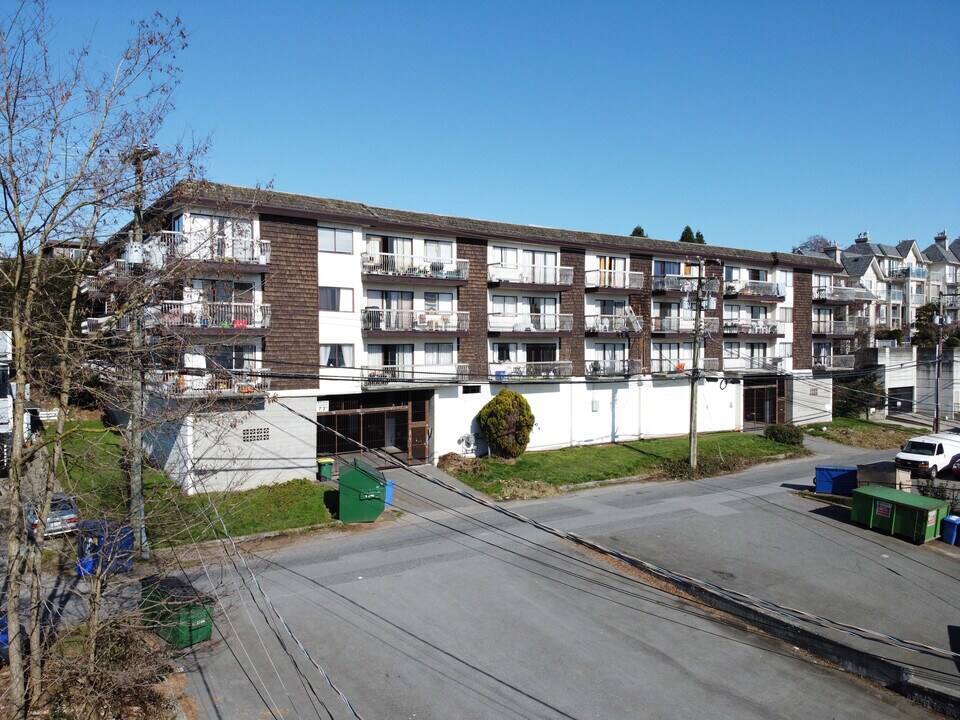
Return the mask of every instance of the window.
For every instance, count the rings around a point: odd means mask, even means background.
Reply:
[[[462,394],[478,394],[482,391],[479,385],[467,385],[462,387]]]
[[[413,366],[413,345],[409,344],[385,345],[387,344],[372,344],[368,346],[368,357],[369,363],[375,367],[388,367],[409,368]]]
[[[432,259],[451,260],[453,257],[453,242],[428,239],[424,240],[424,252],[425,256],[428,260]]]
[[[764,306],[749,306],[750,318],[755,321],[765,321],[767,318],[767,308]]]
[[[676,261],[658,261],[654,261],[654,275],[658,276],[669,275],[680,275],[680,263]]]
[[[515,362],[517,355],[517,345],[514,343],[495,343],[493,347],[494,358],[494,362]]]
[[[206,365],[208,369],[216,371],[240,371],[254,366],[256,354],[256,348],[252,345],[216,345],[206,347]]]
[[[725,321],[730,322],[735,322],[739,321],[740,315],[740,305],[726,304],[724,306],[724,312],[723,316]]]
[[[776,356],[781,358],[785,358],[792,357],[793,353],[793,342],[778,342],[776,348]]]
[[[213,280],[202,280],[201,284],[203,296],[208,302],[250,304],[254,299],[254,283],[250,282]]]
[[[371,290],[367,292],[367,307],[389,310],[413,310],[413,295],[412,291],[389,291]]]
[[[787,307],[782,307],[777,310],[778,318],[778,322],[786,323],[793,322],[793,308]]]
[[[777,270],[777,282],[787,287],[791,287],[793,284],[793,270]]]
[[[320,365],[323,367],[354,367],[354,349],[353,345],[339,344],[320,344]]]
[[[606,362],[615,362],[622,361],[626,356],[625,344],[615,343],[597,343],[595,346],[595,355],[596,359]]]
[[[353,288],[319,287],[319,311],[353,312]]]
[[[600,300],[599,303],[600,315],[609,316],[623,316],[626,305],[625,301],[605,300]]]
[[[768,274],[767,270],[757,269],[748,269],[748,279],[751,281],[756,281],[763,282],[767,281]]]
[[[353,250],[353,234],[351,230],[336,228],[318,227],[318,247],[320,252],[331,252],[352,254]]]
[[[518,266],[518,252],[517,248],[503,247],[494,246],[492,250],[493,255],[492,259],[492,263],[500,266],[504,268],[516,269]]]
[[[498,296],[494,295],[492,299],[493,307],[493,313],[496,314],[514,316],[517,314],[517,298],[514,296]]]
[[[832,283],[832,276],[827,274],[818,274],[820,273],[814,275],[813,284],[814,287],[822,287],[826,288],[831,287]]]
[[[526,362],[552,362],[556,361],[556,346],[551,344],[525,344]]]
[[[740,272],[741,268],[734,266],[725,266],[724,271],[724,277],[725,281],[732,282],[738,281],[740,278]]]
[[[428,312],[452,312],[453,308],[453,293],[447,293],[425,292],[424,297],[424,309]]]
[[[425,355],[425,365],[452,365],[454,361],[453,356],[454,349],[452,343],[425,343],[424,347]]]
[[[724,342],[723,347],[723,357],[727,359],[735,359],[740,357],[740,344],[737,342]]]

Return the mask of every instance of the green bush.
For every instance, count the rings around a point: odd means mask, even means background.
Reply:
[[[804,442],[803,428],[790,424],[784,425],[770,425],[766,427],[763,434],[769,440],[783,444],[798,446],[803,446]]]
[[[477,416],[480,429],[492,454],[503,457],[514,458],[518,457],[525,451],[530,439],[530,433],[536,421],[527,400],[520,394],[507,389],[503,389],[480,410]]]

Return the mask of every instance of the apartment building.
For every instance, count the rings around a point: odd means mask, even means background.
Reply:
[[[316,455],[352,453],[360,442],[408,462],[430,462],[447,452],[471,452],[478,446],[475,413],[504,386],[525,394],[537,419],[529,447],[536,449],[684,433],[687,429],[691,373],[700,374],[699,430],[740,429],[772,422],[812,422],[830,418],[831,368],[841,367],[834,343],[847,335],[840,324],[873,296],[841,285],[843,266],[834,258],[754,251],[494,222],[374,207],[359,203],[213,184],[181,185],[148,209],[146,239],[138,245],[123,231],[108,244],[95,294],[104,301],[101,318],[91,318],[90,329],[107,324],[125,278],[166,273],[144,315],[152,338],[175,337],[181,342],[148,379],[150,402],[159,409],[179,402],[184,418],[151,435],[153,455],[188,488],[257,484],[314,472]],[[697,341],[701,348],[699,368],[692,367]],[[130,331],[129,318],[120,318],[119,332]]]

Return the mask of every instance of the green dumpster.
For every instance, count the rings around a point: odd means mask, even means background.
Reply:
[[[374,522],[384,510],[386,480],[380,471],[357,458],[346,467],[341,466],[339,482],[339,520],[344,523],[359,522]]]
[[[334,464],[335,462],[333,458],[327,457],[317,458],[318,468],[318,478],[322,481],[332,481]]]
[[[851,520],[856,523],[902,537],[919,544],[925,543],[939,536],[942,519],[949,513],[949,502],[906,492],[888,487],[870,486],[853,490],[851,509]]]
[[[141,597],[140,606],[147,624],[156,634],[177,648],[188,647],[211,638],[213,625],[211,609],[214,602],[213,598],[199,592],[190,584],[178,578],[153,576],[144,580],[141,585]]]

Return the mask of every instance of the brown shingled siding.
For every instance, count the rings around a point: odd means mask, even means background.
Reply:
[[[562,291],[560,302],[560,312],[573,314],[572,332],[570,336],[561,338],[559,360],[571,360],[573,376],[584,376],[585,370],[585,254],[582,249],[561,248],[560,266],[573,267],[573,286]]]
[[[458,310],[470,312],[470,331],[466,337],[461,338],[458,357],[460,362],[469,364],[469,374],[472,379],[486,378],[488,371],[488,326],[487,321],[488,309],[487,286],[487,245],[485,241],[472,239],[457,238],[457,257],[469,261],[469,272],[467,284],[459,288]]]
[[[260,236],[271,242],[270,266],[264,282],[264,302],[271,304],[271,330],[264,343],[264,366],[276,373],[294,372],[316,373],[319,368],[317,237],[316,222],[276,216],[260,216]],[[274,377],[271,384],[272,389],[292,389],[318,386],[317,380]]]
[[[631,271],[644,273],[643,286],[640,291],[629,295],[629,303],[636,314],[642,321],[642,333],[638,336],[630,336],[629,358],[640,360],[645,372],[649,371],[649,358],[651,318],[652,306],[651,302],[652,272],[652,258],[648,256],[637,256],[631,255],[629,262]]]
[[[723,310],[723,283],[724,267],[709,264],[705,268],[705,274],[708,279],[717,278],[717,292],[710,295],[716,299],[716,306],[714,310],[705,309],[704,318],[716,318],[721,329],[704,336],[704,358],[722,358],[723,342],[722,326]]]
[[[793,274],[793,366],[794,370],[808,369],[812,368],[812,271],[796,269]]]

